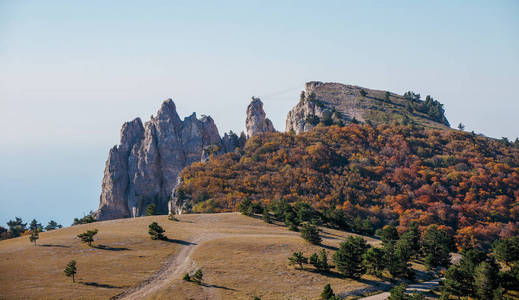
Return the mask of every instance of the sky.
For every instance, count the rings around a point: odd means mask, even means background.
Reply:
[[[245,112],[251,96],[261,97],[266,112],[277,130],[284,131],[286,114],[298,102],[298,96],[307,81],[337,82],[401,93],[411,90],[425,96],[429,94],[444,104],[447,117],[454,127],[461,122],[470,130],[493,137],[516,138],[519,134],[519,101],[517,91],[519,78],[519,1],[201,1],[0,1],[0,227],[17,215],[29,222],[33,217],[46,224],[51,218],[67,226],[76,218],[98,207],[103,172],[109,148],[118,143],[120,127],[126,121],[139,117],[146,120],[157,111],[164,99],[173,97],[181,118],[194,112],[213,116],[221,135],[230,130],[239,132],[245,129]]]

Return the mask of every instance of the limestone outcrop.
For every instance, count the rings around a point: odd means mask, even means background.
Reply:
[[[246,125],[248,138],[260,133],[271,132],[275,132],[273,124],[267,117],[266,119],[266,114],[263,109],[263,105],[262,101],[258,98],[252,97],[252,101],[247,108],[246,117]]]
[[[441,104],[430,101],[422,101],[386,91],[369,89],[356,86],[337,83],[325,83],[317,81],[313,81],[305,83],[305,89],[301,94],[299,103],[289,111],[286,121],[286,131],[298,133],[305,132],[319,125],[330,125],[335,124],[340,126],[354,122],[368,122],[374,124],[391,124],[395,122],[401,124],[415,124],[429,128],[443,129],[448,128],[448,121],[444,118]],[[428,112],[430,105],[435,106],[432,111],[437,113]]]
[[[204,149],[210,146],[225,150],[217,128],[212,118],[208,116],[203,116],[199,119],[193,114],[181,120],[176,111],[176,107],[172,99],[166,99],[156,115],[143,125],[139,118],[124,124],[121,130],[120,144],[111,149],[106,163],[100,199],[100,204],[97,214],[98,220],[105,220],[143,215],[147,206],[152,203],[156,204],[158,213],[168,213],[168,203],[177,184],[177,177],[184,167],[196,161],[200,161]],[[231,142],[227,141],[227,147],[232,147]]]

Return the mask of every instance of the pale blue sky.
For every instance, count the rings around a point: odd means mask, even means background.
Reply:
[[[263,97],[266,111],[277,129],[283,130],[286,113],[296,102],[305,82],[311,80],[332,81],[403,93],[408,90],[431,95],[445,104],[448,118],[454,126],[461,121],[471,130],[495,137],[507,136],[515,139],[519,134],[519,101],[516,90],[519,85],[519,2],[515,1],[89,1],[0,1],[0,184],[0,226],[15,215],[28,219],[34,217],[44,222],[53,218],[68,226],[75,217],[97,208],[103,171],[108,149],[118,142],[120,125],[137,116],[147,119],[156,111],[164,98],[173,97],[182,118],[194,111],[213,116],[221,133],[230,130],[238,132],[244,129],[245,109],[252,95]]]

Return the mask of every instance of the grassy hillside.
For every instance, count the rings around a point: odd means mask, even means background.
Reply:
[[[0,242],[0,298],[11,299],[106,299],[130,290],[125,296],[129,299],[191,299],[217,298],[250,299],[255,295],[265,299],[280,299],[288,295],[302,299],[316,299],[325,284],[330,283],[336,291],[345,292],[369,286],[376,282],[376,278],[365,276],[359,280],[345,279],[332,275],[323,275],[311,271],[313,267],[307,267],[307,271],[301,271],[287,265],[288,257],[295,251],[303,251],[306,255],[324,248],[331,253],[350,233],[325,228],[322,233],[323,246],[315,246],[303,241],[297,232],[288,231],[285,227],[273,224],[267,224],[257,219],[234,214],[196,214],[179,216],[179,222],[169,221],[166,216],[157,216],[109,221],[77,226],[41,233],[36,248],[25,236]],[[148,225],[155,220],[166,230],[169,241],[152,241],[147,234]],[[99,247],[93,248],[81,244],[76,235],[94,227],[99,230],[95,244]],[[181,281],[182,274],[202,268],[204,272],[204,286]],[[77,260],[78,270],[75,284],[63,272],[64,267],[72,259]],[[379,244],[378,240],[366,238],[369,244]],[[138,285],[150,278],[144,289]]]
[[[199,212],[216,212],[237,210],[239,203],[247,197],[264,206],[268,206],[281,199],[291,203],[301,201],[310,204],[321,212],[322,222],[329,222],[328,216],[338,210],[346,216],[345,229],[354,229],[361,222],[374,230],[386,224],[395,223],[403,230],[414,220],[423,228],[435,223],[455,234],[459,246],[489,246],[492,241],[500,237],[507,237],[519,233],[519,149],[502,142],[468,133],[454,130],[425,130],[415,126],[365,125],[353,124],[345,127],[332,126],[320,127],[298,135],[287,133],[264,134],[250,138],[242,151],[218,156],[205,163],[195,163],[181,173],[182,184],[178,187],[177,198],[187,203],[187,208]]]

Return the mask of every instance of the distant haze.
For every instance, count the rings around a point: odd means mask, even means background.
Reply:
[[[121,123],[139,116],[145,121],[155,113],[164,99],[173,98],[182,117],[194,112],[213,116],[221,134],[230,130],[239,132],[245,129],[245,111],[251,96],[261,97],[267,114],[277,129],[284,131],[287,111],[296,104],[306,81],[314,80],[338,82],[401,93],[412,90],[425,97],[428,93],[445,105],[448,119],[454,127],[462,121],[468,130],[499,138],[504,136],[514,139],[519,135],[519,100],[517,94],[519,62],[519,1],[509,1],[351,1],[155,1],[151,3],[126,1],[0,1],[0,226],[17,215],[28,221],[34,217],[45,223],[52,218],[65,225],[98,205],[102,175],[109,148],[118,142]]]

